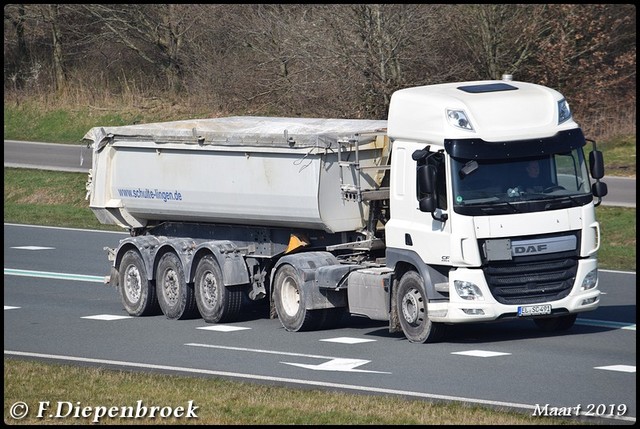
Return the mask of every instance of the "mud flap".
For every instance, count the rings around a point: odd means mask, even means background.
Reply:
[[[395,278],[393,282],[393,287],[391,293],[391,301],[389,321],[389,332],[391,333],[402,332],[402,328],[400,324],[397,309],[397,284],[398,282]]]
[[[118,289],[119,285],[119,274],[118,270],[114,267],[111,267],[110,274],[110,275],[106,277],[105,282],[107,286],[112,286]]]

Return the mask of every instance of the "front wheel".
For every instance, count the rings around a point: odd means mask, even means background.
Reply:
[[[273,291],[273,299],[277,314],[281,323],[286,330],[294,332],[315,329],[321,321],[322,315],[318,310],[314,311],[305,309],[304,298],[303,280],[293,266],[284,264],[277,272],[274,280]]]
[[[533,319],[534,322],[539,329],[545,332],[555,332],[564,331],[570,329],[574,324],[577,318],[577,314],[570,315],[566,315],[546,318],[541,318]]]
[[[409,271],[402,276],[398,284],[397,299],[397,311],[403,332],[410,342],[419,343],[435,342],[439,341],[443,338],[446,326],[440,323],[435,323],[429,320],[427,299],[421,276],[416,271]]]

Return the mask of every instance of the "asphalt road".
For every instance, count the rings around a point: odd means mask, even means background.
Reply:
[[[116,291],[102,282],[110,267],[104,247],[114,247],[125,234],[119,233],[4,224],[4,356],[124,369],[226,378],[248,382],[342,391],[364,394],[383,394],[430,401],[449,401],[507,409],[528,414],[566,407],[578,407],[595,415],[587,421],[611,424],[633,424],[636,419],[636,273],[601,271],[599,286],[603,293],[599,309],[581,315],[572,330],[557,335],[541,334],[530,320],[453,326],[445,342],[433,344],[412,344],[399,334],[390,334],[385,323],[352,316],[338,329],[299,333],[286,332],[276,319],[268,319],[265,307],[249,306],[244,319],[230,324],[206,324],[202,319],[168,320],[162,315],[138,318],[127,317]],[[41,399],[53,402],[69,399],[52,395]]]
[[[34,168],[76,172],[87,172],[91,168],[92,152],[86,145],[75,145],[31,142],[4,140],[4,167],[11,167]],[[636,179],[606,176],[603,180],[608,186],[608,195],[603,198],[602,205],[607,206],[636,207]]]

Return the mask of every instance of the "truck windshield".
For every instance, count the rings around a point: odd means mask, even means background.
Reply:
[[[498,214],[533,212],[585,205],[592,201],[589,178],[582,146],[564,152],[511,158],[489,158],[481,156],[469,158],[461,157],[451,157],[451,170],[453,197],[453,208],[457,213],[475,216]]]

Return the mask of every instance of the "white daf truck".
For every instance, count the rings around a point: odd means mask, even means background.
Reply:
[[[563,96],[555,90],[529,83],[501,80],[438,84],[399,90],[392,95],[387,120],[368,120],[250,117],[228,117],[90,129],[85,137],[93,147],[93,162],[87,185],[90,207],[102,224],[118,224],[131,232],[115,249],[107,249],[113,268],[105,280],[118,288],[125,310],[134,317],[162,313],[172,319],[201,317],[208,323],[234,322],[253,301],[262,300],[289,332],[335,327],[345,313],[389,322],[389,332],[402,332],[410,342],[422,343],[442,340],[447,325],[517,318],[530,319],[544,331],[570,329],[579,313],[596,309],[599,303],[597,254],[601,239],[595,209],[607,192],[602,155],[593,144],[587,158],[583,151],[586,141]]]

